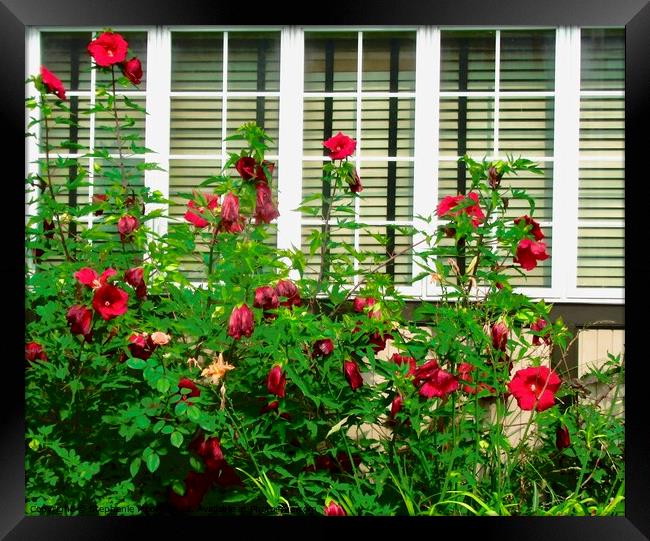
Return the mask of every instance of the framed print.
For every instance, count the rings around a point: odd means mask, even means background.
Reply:
[[[6,227],[6,256],[0,264],[9,332],[0,469],[5,494],[0,531],[7,539],[115,537],[122,531],[186,535],[198,525],[239,531],[275,528],[347,528],[353,519],[371,533],[414,527],[509,539],[650,538],[644,362],[625,363],[625,353],[642,347],[644,317],[627,317],[628,302],[645,312],[643,210],[650,86],[650,7],[644,0],[539,2],[359,2],[327,6],[215,5],[208,2],[107,2],[2,0],[2,123],[11,148],[5,155],[5,211],[26,228]],[[347,523],[320,517],[348,515]]]

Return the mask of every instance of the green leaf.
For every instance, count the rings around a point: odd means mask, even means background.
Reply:
[[[187,411],[188,407],[186,401],[182,400],[177,403],[174,409],[175,413],[177,416],[181,416]]]
[[[154,452],[152,452],[146,459],[146,463],[148,470],[152,473],[154,473],[158,468],[160,464],[160,458],[158,454]]]
[[[130,368],[141,370],[145,368],[147,364],[144,360],[137,358],[129,358],[126,363]]]
[[[132,478],[136,476],[140,468],[142,460],[138,457],[137,456],[131,463],[130,466],[130,473]]]
[[[157,390],[162,393],[166,393],[169,389],[171,384],[170,383],[169,379],[162,377],[157,381],[156,386]]]
[[[187,410],[187,415],[190,420],[197,423],[201,416],[201,413],[199,409],[195,407],[189,407]]]
[[[180,448],[183,442],[184,437],[183,436],[180,432],[175,431],[171,434],[170,438],[171,444],[175,447]]]

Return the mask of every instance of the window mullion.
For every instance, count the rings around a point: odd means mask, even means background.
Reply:
[[[440,81],[440,29],[431,27],[422,27],[417,30],[416,41],[416,74],[414,143],[413,206],[414,226],[429,235],[433,235],[437,227],[437,221],[435,217],[429,224],[417,216],[428,217],[433,213],[438,197],[439,121]],[[439,294],[425,277],[413,284],[413,294],[427,296]],[[414,255],[423,251],[425,247],[423,241],[425,237],[424,233],[416,233],[413,239],[414,247]],[[423,270],[413,261],[413,278]]]
[[[577,277],[578,210],[579,144],[580,103],[580,29],[576,27],[559,27],[556,32],[555,101],[553,191],[553,236],[552,259],[552,289],[557,297],[564,299],[575,289]]]
[[[170,135],[170,98],[171,76],[171,31],[166,27],[157,27],[148,31],[147,60],[148,71],[147,76],[146,104],[145,147],[154,151],[145,155],[145,162],[155,162],[165,171],[155,170],[145,170],[145,185],[151,191],[158,190],[164,199],[169,199],[169,171]],[[147,214],[156,209],[163,209],[163,217],[153,219],[152,228],[156,234],[163,235],[167,233],[169,205],[163,204],[150,204],[146,210]]]
[[[278,159],[279,163],[278,188],[278,202],[279,208],[277,244],[278,249],[301,249],[301,213],[298,209],[302,195],[302,163],[299,158],[303,152],[303,107],[304,71],[304,33],[301,27],[284,27],[281,34],[279,125],[279,144]],[[291,270],[291,277],[296,280],[299,276],[297,270]]]

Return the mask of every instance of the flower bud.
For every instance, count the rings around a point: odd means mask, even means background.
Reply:
[[[254,325],[254,318],[253,313],[249,307],[245,304],[234,308],[230,317],[228,329],[228,335],[238,340],[243,336],[250,337],[253,331]]]
[[[352,390],[356,390],[363,385],[363,380],[358,367],[357,363],[353,361],[344,361],[344,370],[345,376]]]
[[[269,392],[281,398],[285,397],[286,375],[282,370],[282,368],[278,365],[274,365],[270,371],[267,377],[267,388]]]

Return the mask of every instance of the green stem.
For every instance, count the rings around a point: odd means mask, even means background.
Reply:
[[[56,200],[52,183],[50,167],[50,155],[49,132],[49,128],[48,115],[44,113],[45,133],[46,169],[47,186],[54,206],[56,204]],[[57,230],[59,234],[66,260],[71,262],[75,260],[69,253],[63,231],[59,214],[53,209],[53,216],[57,224]],[[41,110],[44,111],[45,107],[45,99],[44,95],[41,95]]]
[[[113,64],[111,67],[113,102],[113,111],[115,123],[116,139],[119,157],[119,163],[122,179],[122,185],[125,190],[128,188],[128,180],[126,176],[123,158],[122,143],[119,118],[117,106],[116,86],[115,71],[115,67]]]

